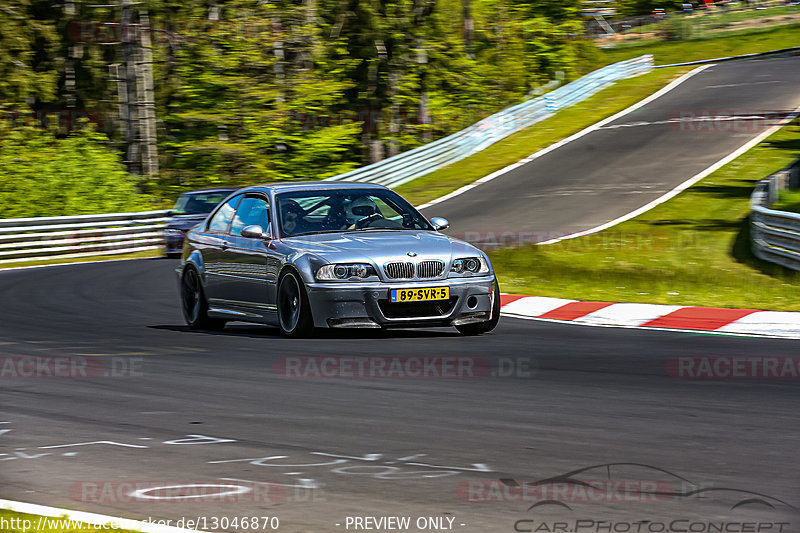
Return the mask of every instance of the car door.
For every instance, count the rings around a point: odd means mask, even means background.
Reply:
[[[274,252],[270,247],[270,239],[245,237],[240,234],[246,226],[259,225],[267,235],[271,235],[269,203],[266,197],[259,194],[249,194],[242,199],[232,222],[230,230],[230,246],[223,253],[235,277],[230,286],[228,305],[237,311],[246,314],[249,319],[262,319],[270,323],[275,316],[276,310],[272,287],[275,283]]]
[[[212,215],[203,233],[203,247],[201,251],[206,278],[205,283],[205,289],[210,307],[218,307],[219,303],[225,300],[231,286],[233,277],[229,263],[227,251],[230,246],[230,227],[238,204],[242,199],[244,195],[237,195],[224,202]]]

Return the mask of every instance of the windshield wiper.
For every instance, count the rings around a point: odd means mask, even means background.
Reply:
[[[292,238],[300,236],[304,236],[317,234],[338,233],[344,232],[346,230],[321,230],[319,231],[312,231],[295,234],[287,236],[283,236],[283,238]]]
[[[377,227],[365,227],[361,228],[349,230],[345,230],[342,232],[351,232],[372,231],[421,231],[416,228],[405,228],[403,227],[399,228]]]

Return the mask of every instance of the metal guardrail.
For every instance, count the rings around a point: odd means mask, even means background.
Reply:
[[[751,247],[754,254],[760,259],[778,264],[794,270],[800,270],[800,214],[770,209],[777,200],[779,190],[800,188],[800,158],[794,164],[758,182],[750,198]]]
[[[27,261],[44,260],[130,253],[160,248],[163,244],[162,230],[167,220],[167,211],[148,211],[148,212],[30,218],[0,219],[0,264],[16,263]]]
[[[480,151],[500,140],[554,114],[557,110],[581,101],[616,81],[649,71],[654,63],[651,55],[645,56],[606,66],[540,97],[521,103],[486,118],[463,130],[438,140],[376,163],[328,179],[333,180],[379,183],[391,187],[395,187]],[[35,260],[44,260],[130,253],[160,248],[163,244],[162,231],[167,220],[167,211],[150,211],[138,213],[119,213],[92,215],[7,219],[0,219],[0,265]]]
[[[653,66],[653,55],[644,55],[636,58],[606,66],[547,94],[508,108],[488,117],[465,129],[438,140],[361,168],[329,178],[328,180],[377,183],[390,187],[396,187],[474,154],[504,138],[551,116],[560,109],[581,101],[611,84],[622,79],[650,71]]]

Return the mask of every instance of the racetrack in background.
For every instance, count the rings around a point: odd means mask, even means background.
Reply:
[[[540,242],[594,228],[638,209],[662,196],[744,145],[800,106],[800,57],[725,63],[708,67],[651,102],[585,135],[473,188],[425,208],[425,216],[442,216],[450,221],[452,234],[485,237],[489,234],[523,234],[522,240]]]

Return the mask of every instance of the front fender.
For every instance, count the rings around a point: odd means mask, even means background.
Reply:
[[[287,257],[287,258],[282,270],[288,268],[292,268],[298,272],[304,284],[315,283],[315,274],[320,267],[329,263],[317,255],[309,253],[301,253]]]
[[[184,270],[185,272],[186,267],[190,265],[197,269],[198,273],[200,274],[201,280],[205,281],[206,275],[205,267],[202,255],[198,250],[193,250],[189,256],[182,260],[181,266],[176,271],[178,274],[179,278],[182,277]]]

